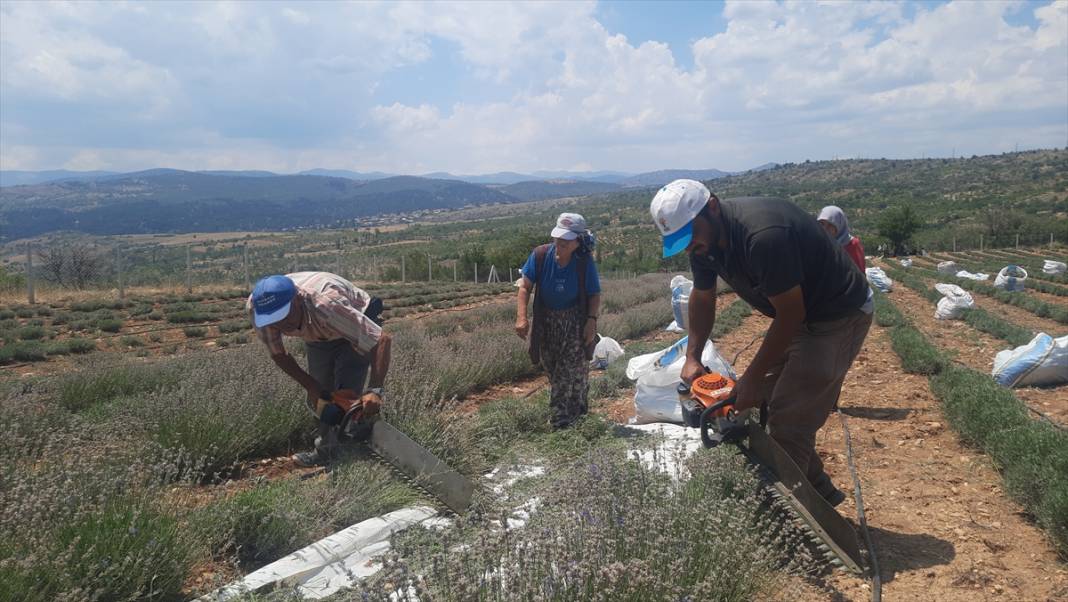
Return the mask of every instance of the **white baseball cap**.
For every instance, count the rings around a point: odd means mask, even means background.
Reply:
[[[677,179],[661,188],[653,198],[650,207],[652,217],[663,238],[663,257],[670,257],[686,249],[692,238],[692,223],[694,219],[707,204],[711,194],[708,188],[700,182],[688,179]]]
[[[587,230],[586,222],[583,216],[573,213],[562,213],[558,218],[556,226],[551,233],[552,238],[559,238],[565,240],[573,240],[577,238]]]

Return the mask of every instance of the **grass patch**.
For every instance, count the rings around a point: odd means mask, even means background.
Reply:
[[[119,398],[146,394],[175,386],[182,378],[181,372],[173,367],[161,365],[123,364],[115,366],[98,366],[84,372],[68,376],[60,379],[57,387],[56,398],[60,406],[69,412],[79,412],[91,407],[106,404]]]

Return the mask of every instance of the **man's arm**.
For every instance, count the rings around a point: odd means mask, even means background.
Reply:
[[[380,335],[378,342],[369,352],[371,365],[369,381],[369,388],[381,388],[387,375],[391,359],[391,336],[387,333],[383,331]]]
[[[306,390],[308,405],[314,411],[320,391],[320,385],[313,377],[300,366],[292,356],[283,351],[282,353],[272,353],[271,358],[278,367]]]
[[[801,286],[797,285],[780,294],[768,298],[775,310],[776,315],[757,353],[740,380],[735,390],[737,394],[736,409],[740,411],[755,406],[765,400],[755,399],[758,391],[770,367],[783,357],[791,341],[804,321],[806,314]]]
[[[715,283],[712,288],[703,290],[693,288],[689,297],[688,317],[688,339],[685,364],[681,373],[681,377],[684,382],[689,383],[706,372],[701,362],[701,355],[714,327],[716,312],[716,303],[717,293]]]

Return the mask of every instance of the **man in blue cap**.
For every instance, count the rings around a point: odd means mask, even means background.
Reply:
[[[293,457],[297,463],[308,466],[322,464],[330,460],[337,448],[339,415],[329,402],[333,392],[344,389],[355,391],[368,409],[379,407],[382,400],[382,388],[389,368],[391,337],[381,329],[377,316],[381,310],[381,303],[343,278],[327,272],[300,272],[291,274],[270,276],[258,281],[247,303],[258,337],[267,347],[275,364],[306,390],[308,407],[321,419],[314,451],[298,453]],[[282,341],[283,335],[301,338],[305,342],[309,370],[304,370],[286,350]],[[369,367],[370,371],[369,389],[363,391]]]
[[[773,320],[757,353],[735,387],[737,411],[767,404],[769,433],[806,473],[812,485],[834,506],[846,497],[832,484],[815,449],[815,437],[838,399],[846,373],[862,347],[872,319],[872,302],[866,279],[842,249],[806,211],[783,199],[754,197],[720,200],[698,181],[678,179],[659,190],[650,205],[652,217],[663,238],[664,258],[685,251],[689,256],[695,284],[689,300],[687,359],[681,375],[687,383],[704,373],[700,358],[715,322],[717,278],[722,278],[742,299]]]

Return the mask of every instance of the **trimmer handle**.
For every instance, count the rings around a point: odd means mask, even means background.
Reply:
[[[710,426],[715,419],[721,416],[726,416],[735,403],[737,396],[731,396],[730,398],[723,400],[705,408],[700,417],[700,429],[702,442],[705,447],[715,447],[720,442],[711,438],[709,432]]]

